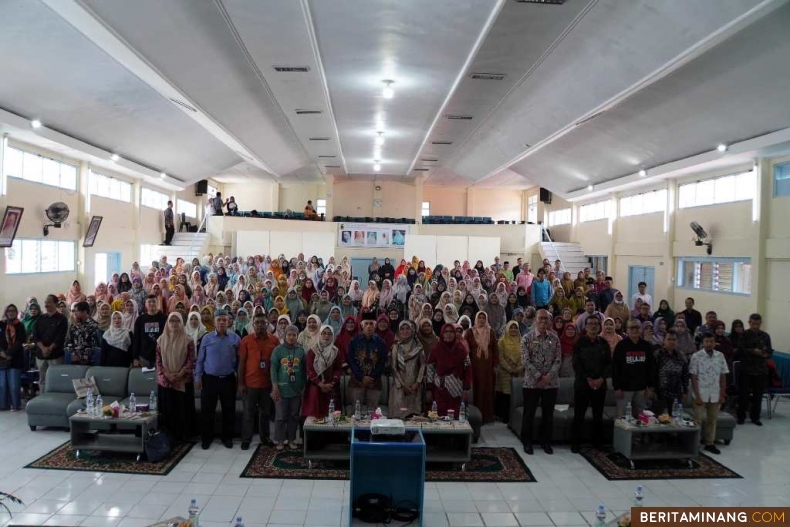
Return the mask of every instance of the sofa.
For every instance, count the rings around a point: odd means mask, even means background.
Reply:
[[[554,442],[570,442],[572,438],[572,425],[574,417],[574,378],[560,378],[560,385],[556,405],[569,405],[568,410],[562,411],[555,408],[554,412],[553,433],[552,438]],[[512,392],[510,404],[510,414],[508,426],[516,435],[520,436],[523,416],[523,380],[515,377],[512,381]],[[604,430],[604,442],[611,442],[613,433],[614,421],[617,417],[616,402],[616,393],[612,388],[611,379],[607,379],[607,390],[604,408],[603,422]],[[736,421],[733,416],[725,412],[720,412],[717,422],[716,440],[729,444],[733,438]],[[592,412],[588,409],[584,423],[584,438],[590,438],[592,431]],[[538,424],[542,414],[541,409],[537,408],[535,416],[536,424],[533,428],[534,440],[538,443],[539,426]],[[693,401],[688,397],[683,402],[685,409],[693,408]]]
[[[155,372],[144,373],[141,368],[127,369],[129,368],[74,365],[59,365],[48,368],[45,384],[45,392],[30,400],[27,405],[26,410],[29,426],[34,432],[38,426],[61,427],[69,428],[69,418],[80,410],[85,408],[86,399],[77,399],[72,380],[82,378],[94,377],[105,406],[117,401],[121,404],[128,404],[128,397],[133,391],[138,403],[147,404],[150,392],[157,389]]]

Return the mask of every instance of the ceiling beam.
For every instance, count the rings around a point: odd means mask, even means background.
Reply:
[[[281,177],[267,163],[255,155],[239,140],[203,110],[174,84],[151,64],[86,5],[80,0],[69,1],[55,0],[40,0],[50,9],[70,24],[109,56],[161,95],[170,101],[200,126],[246,161],[266,171],[275,178]]]

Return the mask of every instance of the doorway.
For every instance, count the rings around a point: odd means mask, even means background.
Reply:
[[[95,286],[103,282],[108,283],[112,274],[121,272],[121,256],[120,252],[104,252],[95,254],[95,266],[94,268]]]
[[[364,289],[367,287],[368,277],[368,268],[372,262],[372,258],[351,258],[350,261],[352,268],[353,279],[356,279],[360,281],[361,288]]]
[[[643,282],[647,283],[646,291],[655,301],[654,292],[654,286],[655,268],[652,266],[629,266],[629,290],[626,302],[630,305],[632,296],[638,293],[638,283]],[[651,311],[655,310],[657,306],[651,306]]]

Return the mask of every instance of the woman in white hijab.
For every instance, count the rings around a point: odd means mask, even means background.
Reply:
[[[199,351],[200,341],[207,332],[207,330],[201,319],[199,312],[190,312],[187,318],[187,323],[185,329],[186,333],[192,341],[195,349]]]
[[[122,314],[119,312],[114,312],[111,316],[110,327],[102,334],[101,345],[100,366],[124,367],[128,368],[132,363],[131,351],[132,333],[123,326]]]
[[[389,407],[391,417],[402,418],[410,414],[419,414],[422,410],[422,383],[426,369],[426,360],[425,353],[420,342],[417,338],[417,330],[415,324],[410,321],[402,321],[398,328],[398,342],[392,346],[390,357],[390,366],[393,373],[394,384],[390,392]]]
[[[131,299],[124,302],[123,312],[121,313],[122,319],[122,326],[128,331],[133,332],[136,319],[138,315],[138,307],[135,301]]]
[[[318,344],[320,338],[321,322],[320,318],[314,314],[308,317],[305,328],[298,336],[297,343],[307,352]]]
[[[342,366],[342,358],[337,347],[334,343],[335,334],[330,325],[320,326],[318,342],[307,351],[305,363],[308,381],[304,393],[302,404],[302,417],[326,417],[328,412],[330,399],[334,397],[337,402],[338,387],[343,373]]]

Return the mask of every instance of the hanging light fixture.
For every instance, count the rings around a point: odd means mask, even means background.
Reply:
[[[388,99],[392,99],[394,96],[394,91],[392,87],[392,83],[393,85],[395,81],[387,79],[382,82],[386,85],[385,86],[382,91],[383,98]]]
[[[375,144],[379,146],[383,145],[385,141],[384,137],[383,136],[383,132],[380,131],[376,133],[378,134],[375,140]]]
[[[379,161],[377,160],[374,161],[373,169],[375,172],[379,172],[381,170],[381,166]]]

